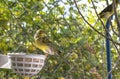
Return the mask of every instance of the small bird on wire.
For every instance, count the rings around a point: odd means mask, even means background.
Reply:
[[[94,24],[94,25],[98,22],[99,18],[102,19],[104,18],[108,19],[110,17],[114,14],[114,2],[112,2],[112,3],[102,10],[98,15],[99,17],[95,23]],[[115,10],[118,6],[119,0],[115,0]]]
[[[55,53],[60,53],[60,52],[52,42],[48,39],[46,34],[45,31],[44,31],[40,29],[38,30],[37,30],[34,36],[35,43],[34,44],[35,46],[44,52],[47,57],[48,54],[52,55],[55,55]]]

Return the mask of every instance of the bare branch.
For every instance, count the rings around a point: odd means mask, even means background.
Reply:
[[[77,4],[76,0],[74,0],[75,5],[80,15],[87,24],[95,31],[103,37],[108,39],[113,42],[117,45],[120,45],[120,43],[113,41],[111,38],[107,37],[96,29],[85,19],[83,15],[79,9],[78,5]]]
[[[114,12],[117,24],[118,31],[119,35],[119,42],[120,40],[120,25],[119,20],[117,15],[116,6],[117,8],[116,3],[115,1],[117,0],[113,0],[113,4]]]

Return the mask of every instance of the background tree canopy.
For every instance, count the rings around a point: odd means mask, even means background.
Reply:
[[[1,0],[0,3],[0,52],[1,54],[5,54],[13,52],[15,53],[18,52],[24,52],[30,54],[42,54],[44,53],[40,50],[34,47],[33,42],[34,42],[34,38],[33,37],[36,31],[39,29],[45,30],[49,38],[58,48],[63,53],[59,55],[61,56],[49,56],[46,60],[45,65],[41,71],[36,75],[31,78],[32,79],[37,79],[35,78],[42,79],[99,79],[96,74],[97,73],[104,79],[107,77],[106,60],[105,38],[94,30],[95,29],[99,32],[105,35],[105,30],[103,26],[105,26],[99,21],[92,29],[84,20],[84,19],[91,24],[94,24],[98,17],[97,16],[95,12],[95,8],[96,9],[98,13],[106,7],[108,2],[110,3],[113,1],[104,0],[98,1],[100,0],[95,0],[93,1],[95,5],[94,7],[91,0],[76,0],[80,11],[82,13],[83,17],[80,14],[77,9],[74,1],[72,0]],[[113,79],[119,79],[120,77],[120,64],[115,62],[117,61],[119,56],[119,51],[114,47],[116,46],[119,50],[119,33],[116,21],[112,19],[112,24],[110,29],[110,33],[112,38],[115,43],[111,43],[112,62],[113,66],[117,64],[116,68],[113,69]],[[0,69],[0,79],[20,79],[21,77],[13,72],[12,70]],[[120,9],[118,7],[117,13],[119,19],[120,17]],[[106,23],[106,19],[103,19],[104,24]],[[96,71],[95,73],[93,72]]]

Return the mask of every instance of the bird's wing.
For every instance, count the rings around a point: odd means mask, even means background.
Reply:
[[[103,10],[100,14],[102,14],[104,12],[105,13],[106,12],[110,12],[114,9],[113,8],[112,4],[109,5],[104,9]]]
[[[99,13],[101,19],[102,18],[103,18],[107,16],[108,17],[112,15],[113,13],[112,14],[113,9],[113,5],[111,4],[109,5]]]
[[[60,52],[57,48],[57,46],[46,37],[44,37],[43,40],[44,43],[47,44],[47,47],[48,45],[51,50],[51,53],[55,53],[53,54],[57,53],[61,53]]]

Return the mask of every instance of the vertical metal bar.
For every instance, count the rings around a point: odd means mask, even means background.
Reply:
[[[106,39],[106,48],[107,60],[107,68],[108,74],[111,70],[112,65],[111,62],[111,55],[110,44],[110,40],[107,38]],[[111,17],[109,20],[108,18],[106,25],[106,29],[109,31],[106,31],[106,37],[110,37],[109,36],[109,32],[110,24]],[[111,72],[108,76],[108,79],[112,79],[112,74]]]

